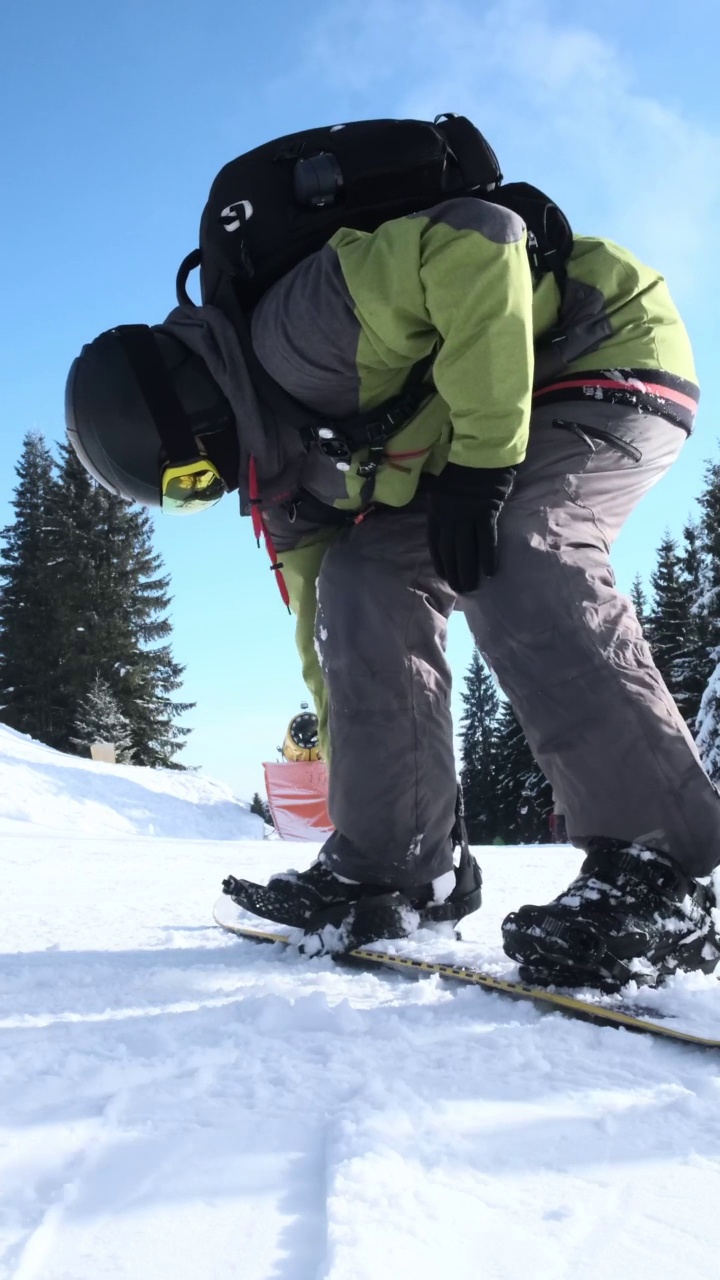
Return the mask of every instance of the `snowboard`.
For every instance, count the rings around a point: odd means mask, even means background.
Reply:
[[[529,985],[521,981],[494,976],[477,967],[397,953],[374,943],[369,946],[333,956],[335,962],[368,970],[393,971],[416,977],[435,975],[450,982],[478,987],[482,990],[515,1000],[529,1002],[543,1011],[556,1012],[568,1017],[608,1027],[620,1028],[710,1050],[720,1050],[720,1038],[705,1037],[682,1029],[641,1010],[621,1007],[617,1002],[622,997],[579,997],[568,992]],[[226,895],[215,903],[213,918],[222,929],[240,938],[254,943],[277,944],[288,947],[293,945],[293,931],[284,926],[255,922],[238,908]],[[462,941],[453,945],[463,948]]]

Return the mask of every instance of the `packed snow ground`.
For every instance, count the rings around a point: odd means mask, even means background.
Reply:
[[[307,963],[291,952],[239,942],[212,925],[211,908],[225,873],[263,877],[276,868],[310,862],[314,848],[253,839],[253,817],[224,790],[195,777],[94,765],[58,755],[0,727],[0,880],[3,904],[0,967],[0,1278],[18,1280],[526,1280],[618,1280],[675,1280],[715,1274],[720,1236],[720,1056],[574,1022],[471,989],[383,974],[345,971],[326,959]],[[579,863],[572,849],[531,848],[483,850],[487,901],[465,928],[474,959],[512,973],[499,948],[499,921],[510,906],[555,894]],[[720,992],[712,978],[689,978],[665,992],[642,996],[660,1011],[685,1014],[698,1030],[720,1035]]]

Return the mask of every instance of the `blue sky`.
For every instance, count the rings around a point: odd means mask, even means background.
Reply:
[[[6,523],[22,436],[33,427],[55,441],[63,435],[62,406],[66,370],[83,343],[114,323],[158,322],[172,306],[176,266],[196,241],[200,213],[215,171],[227,160],[262,141],[294,129],[358,118],[462,112],[472,117],[496,147],[507,178],[531,180],[553,193],[579,232],[609,235],[664,271],[693,337],[703,394],[697,431],[674,470],[645,501],[622,534],[613,557],[619,581],[626,590],[636,570],[648,576],[665,527],[678,534],[702,486],[703,462],[716,456],[720,402],[718,300],[720,293],[720,100],[717,65],[720,17],[715,0],[637,0],[421,3],[399,0],[240,3],[234,0],[26,0],[0,9],[0,121],[3,175],[0,221],[4,298],[0,319],[0,429],[5,465],[0,476],[0,523]],[[243,796],[262,786],[260,761],[273,758],[287,721],[304,695],[291,625],[264,557],[230,497],[215,512],[192,521],[157,520],[156,544],[173,579],[174,654],[187,665],[184,695],[199,704],[187,721],[196,726],[184,759],[231,783]],[[451,626],[450,651],[459,692],[472,649],[461,619]]]

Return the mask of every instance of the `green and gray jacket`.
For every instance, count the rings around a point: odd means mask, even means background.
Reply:
[[[341,420],[399,394],[412,367],[436,351],[427,401],[387,445],[371,500],[397,508],[412,501],[424,472],[439,473],[448,461],[467,467],[501,467],[521,462],[525,454],[533,404],[565,399],[612,398],[669,417],[689,432],[698,395],[689,339],[662,277],[612,242],[590,237],[576,237],[562,300],[553,274],[534,279],[528,262],[524,222],[503,207],[473,198],[458,198],[421,213],[388,222],[372,233],[341,228],[323,249],[302,262],[264,295],[252,318],[252,346],[265,369],[288,392],[314,412]],[[235,408],[241,445],[241,503],[249,510],[247,479],[252,457],[264,523],[281,555],[306,678],[318,702],[322,703],[322,682],[312,641],[316,579],[323,552],[338,530],[323,520],[308,519],[294,500],[300,489],[342,519],[359,513],[368,502],[367,485],[358,471],[367,451],[355,453],[348,470],[341,470],[315,446],[306,451],[295,428],[262,419],[224,318],[208,306],[188,317],[183,308],[167,319],[177,325],[207,325],[212,332],[211,360],[207,340],[195,341]]]
[[[448,460],[469,467],[499,467],[520,462],[525,454],[532,401],[590,396],[627,397],[642,408],[675,417],[689,431],[697,393],[690,343],[661,276],[609,241],[578,237],[570,260],[562,310],[558,286],[552,274],[534,282],[526,253],[524,223],[507,209],[475,199],[451,200],[429,211],[388,222],[372,233],[341,229],[323,250],[301,263],[267,293],[255,311],[252,330],[254,347],[264,367],[285,389],[309,407],[339,419],[377,405],[400,391],[412,366],[437,349],[433,367],[434,396],[389,443],[375,483],[374,501],[400,507],[413,498],[421,471],[439,472]],[[346,473],[309,455],[302,485],[337,509],[359,510],[363,504],[363,480],[356,470],[364,455],[359,453]]]

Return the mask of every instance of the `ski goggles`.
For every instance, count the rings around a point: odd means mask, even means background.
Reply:
[[[191,462],[175,465],[167,465],[162,472],[161,481],[161,508],[164,514],[179,515],[190,515],[207,510],[218,503],[227,490],[219,472],[213,463],[206,457]]]

